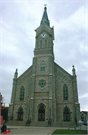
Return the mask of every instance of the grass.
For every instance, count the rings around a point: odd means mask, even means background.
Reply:
[[[56,130],[51,134],[87,134],[87,130]]]

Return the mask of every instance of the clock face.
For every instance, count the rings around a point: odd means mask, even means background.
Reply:
[[[41,38],[46,38],[47,34],[46,33],[42,33],[41,36]]]

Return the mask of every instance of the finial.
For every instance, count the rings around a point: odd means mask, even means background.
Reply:
[[[75,73],[75,69],[73,64],[72,68],[73,66],[72,73],[73,71],[73,76],[77,75]]]
[[[72,66],[73,68],[74,70],[74,65]]]
[[[16,69],[14,76],[15,80],[18,76],[18,69]]]
[[[47,6],[46,8],[47,4],[43,5],[45,6],[44,9],[45,10],[47,10]]]

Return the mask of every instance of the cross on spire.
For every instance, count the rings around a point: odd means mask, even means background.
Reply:
[[[44,4],[45,8],[44,6],[44,10],[46,10],[48,8],[46,7],[47,5],[48,4]]]
[[[47,5],[48,4],[44,4],[45,8]]]

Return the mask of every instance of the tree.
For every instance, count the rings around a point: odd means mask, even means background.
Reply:
[[[3,116],[3,120],[7,120],[8,116],[8,108],[10,107],[5,107],[5,103],[3,103],[4,99],[4,96],[3,98],[0,91],[0,107],[1,111],[0,112],[0,116]]]
[[[4,99],[4,96],[3,98],[0,91],[0,108],[1,110],[4,109],[5,105],[5,103],[3,103]]]
[[[3,116],[3,120],[7,120],[8,118],[8,111],[9,107],[5,107],[4,109],[1,109],[1,115]]]

